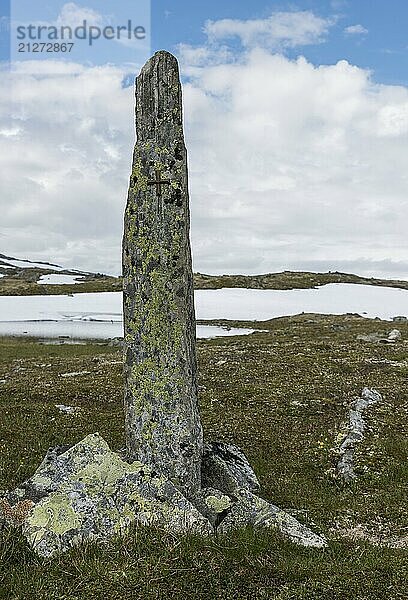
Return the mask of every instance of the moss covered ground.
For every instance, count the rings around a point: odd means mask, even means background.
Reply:
[[[242,447],[259,475],[263,497],[286,509],[330,540],[327,550],[304,549],[289,543],[275,531],[241,531],[214,539],[174,536],[152,529],[134,529],[126,538],[109,541],[105,546],[78,548],[49,562],[35,557],[17,532],[3,529],[0,535],[0,598],[29,600],[148,599],[291,599],[391,600],[408,597],[408,434],[408,324],[398,324],[403,339],[394,345],[358,341],[358,335],[376,332],[389,333],[392,324],[353,316],[303,315],[261,323],[264,332],[247,336],[198,341],[201,414],[206,438],[230,441]],[[103,344],[69,345],[43,345],[35,341],[2,338],[0,342],[0,489],[11,489],[33,473],[49,446],[76,442],[91,432],[98,431],[115,450],[123,447],[122,356],[120,349]],[[358,481],[347,487],[335,477],[335,448],[344,425],[350,401],[365,386],[377,388],[383,396],[383,402],[370,408],[367,414],[368,434],[356,453]],[[56,403],[79,407],[76,416],[59,413]]]

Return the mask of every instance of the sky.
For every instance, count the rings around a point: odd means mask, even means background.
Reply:
[[[3,62],[0,95],[0,156],[2,172],[0,202],[0,253],[58,263],[68,267],[116,274],[120,273],[122,228],[134,141],[134,77],[151,53],[162,48],[173,52],[179,60],[182,74],[186,142],[189,154],[192,250],[195,271],[210,273],[264,273],[284,270],[343,271],[372,276],[408,279],[408,245],[405,225],[408,219],[408,3],[402,0],[301,0],[297,2],[209,0],[194,4],[185,0],[117,0],[49,1],[39,7],[26,0],[11,1],[10,64]],[[18,52],[16,28],[30,24],[46,26],[81,25],[84,21],[99,28],[128,24],[145,28],[145,39],[77,40],[70,54]],[[1,29],[0,59],[6,60],[8,48]],[[7,16],[7,1],[1,0],[1,17]]]

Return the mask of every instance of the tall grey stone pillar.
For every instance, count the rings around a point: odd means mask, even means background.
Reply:
[[[149,464],[168,477],[189,497],[200,488],[200,471],[203,441],[197,398],[193,280],[189,231],[190,226],[187,157],[183,133],[182,96],[177,59],[166,51],[157,52],[146,64],[136,80],[136,128],[137,136],[125,218],[123,250],[125,362],[125,422],[128,457]]]

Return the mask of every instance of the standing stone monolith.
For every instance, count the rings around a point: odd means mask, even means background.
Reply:
[[[128,458],[150,465],[166,476],[189,498],[199,489],[203,441],[197,398],[193,280],[189,232],[190,226],[187,157],[183,131],[182,96],[177,59],[168,52],[161,51],[155,54],[145,65],[136,81],[136,142],[125,217],[123,248],[125,361],[125,423]]]

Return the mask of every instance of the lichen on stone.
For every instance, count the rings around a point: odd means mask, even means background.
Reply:
[[[106,539],[116,534],[125,532],[132,523],[143,525],[155,525],[173,532],[191,532],[206,535],[213,533],[213,526],[164,475],[153,473],[149,465],[144,465],[138,462],[130,463],[123,461],[119,455],[111,451],[105,441],[97,434],[89,436],[61,454],[52,453],[44,463],[50,482],[44,489],[42,471],[38,472],[19,488],[26,495],[12,506],[6,498],[2,504],[9,506],[9,514],[16,514],[22,503],[29,508],[22,522],[22,530],[31,546],[41,555],[50,556],[85,541]]]
[[[136,84],[136,122],[137,136],[125,218],[123,253],[125,344],[125,398],[127,447],[129,457],[154,465],[190,496],[199,489],[202,448],[202,432],[198,409],[196,370],[193,282],[189,233],[189,208],[187,162],[182,123],[181,88],[177,60],[165,51],[155,55],[143,68]]]
[[[222,497],[218,497],[213,495],[209,495],[205,500],[206,504],[208,508],[217,513],[221,513],[227,509],[231,507],[232,503],[231,499],[227,496],[223,495]]]

